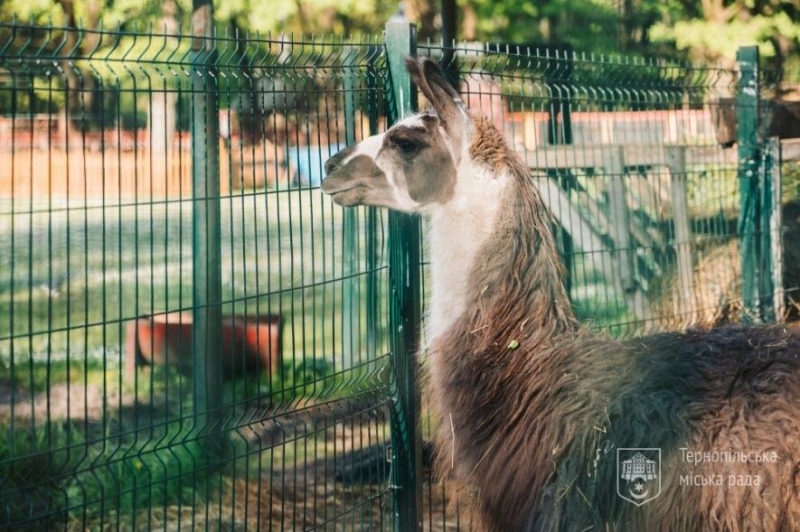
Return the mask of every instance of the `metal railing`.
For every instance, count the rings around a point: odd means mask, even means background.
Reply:
[[[412,26],[388,25],[384,38],[347,42],[330,38],[304,39],[217,35],[193,52],[191,35],[139,34],[0,24],[0,274],[0,425],[8,436],[0,445],[0,529],[356,529],[470,528],[470,516],[445,503],[449,487],[428,477],[430,420],[418,383],[427,268],[423,224],[415,217],[365,208],[342,211],[317,191],[325,159],[342,147],[385,129],[418,105],[402,59],[415,52],[440,59],[472,107],[487,113],[525,160],[552,213],[568,273],[569,294],[580,317],[614,334],[791,316],[800,278],[779,242],[798,238],[799,171],[789,156],[792,146],[769,138],[764,76],[746,49],[738,71],[662,62],[601,58],[546,48],[481,45],[448,47],[417,43]]]

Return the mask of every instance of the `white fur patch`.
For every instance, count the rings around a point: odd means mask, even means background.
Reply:
[[[390,162],[378,161],[378,165],[385,173],[388,181],[393,191],[394,199],[399,209],[408,212],[419,212],[420,204],[411,198],[408,191],[408,187],[403,172]]]
[[[369,157],[375,161],[382,146],[385,134],[379,134],[374,136],[365,139],[357,144],[354,150],[347,159],[343,160],[343,165],[358,156],[363,155]]]
[[[496,176],[483,169],[473,165],[467,154],[462,153],[462,163],[458,169],[458,180],[453,198],[444,205],[432,205],[429,210],[431,221],[429,236],[432,287],[426,333],[428,344],[447,331],[466,310],[470,275],[474,267],[478,252],[493,235],[503,193],[508,182],[507,175]]]
[[[382,169],[393,192],[392,205],[386,206],[409,212],[423,212],[430,216],[430,229],[428,233],[431,261],[432,290],[426,329],[426,339],[429,344],[445,332],[466,310],[469,281],[479,251],[493,235],[503,193],[509,180],[507,175],[494,175],[485,168],[472,163],[469,153],[469,140],[472,135],[471,124],[465,111],[465,129],[462,133],[461,142],[454,144],[446,143],[457,166],[457,178],[453,195],[445,204],[434,202],[423,207],[410,197],[405,176],[390,156],[381,153],[385,134],[376,135],[359,143],[344,163],[360,155],[372,158],[378,167]],[[401,120],[395,127],[425,127],[421,113]],[[441,129],[439,134],[446,135]]]
[[[425,128],[424,120],[423,122],[422,117],[425,113],[420,113],[410,116],[401,120],[394,125],[393,128],[397,127],[418,128]]]
[[[380,154],[385,135],[385,133],[370,137],[357,144],[354,150],[342,163],[345,164],[354,158],[360,156],[367,156],[374,160],[377,166],[383,170],[386,176],[388,182],[393,191],[393,204],[388,206],[400,210],[410,212],[417,212],[421,206],[409,196],[405,180],[397,168],[387,162]],[[406,124],[415,117],[412,117],[403,122]],[[420,125],[422,124],[421,120],[418,120]]]

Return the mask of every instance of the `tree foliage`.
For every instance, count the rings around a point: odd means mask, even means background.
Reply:
[[[617,48],[620,15],[610,2],[599,0],[543,0],[536,2],[496,2],[492,0],[461,0],[459,7],[463,15],[463,36],[469,40],[523,43],[561,43],[585,50],[609,51]]]
[[[732,62],[738,46],[759,44],[763,56],[779,68],[788,63],[794,69],[800,65],[800,0],[604,0],[456,0],[459,14],[457,37],[464,40],[527,44],[565,44],[583,52],[606,53],[671,54],[696,61]],[[380,34],[385,23],[397,10],[400,2],[408,19],[418,23],[420,37],[438,39],[440,0],[281,0],[270,2],[251,0],[216,0],[215,17],[221,30],[233,29],[242,33],[368,35]],[[94,28],[101,24],[107,29],[158,26],[164,23],[165,6],[171,6],[170,16],[185,29],[190,25],[192,4],[190,0],[147,1],[133,0],[0,0],[0,17],[60,25]],[[82,42],[80,47],[91,48],[92,42]]]
[[[654,42],[667,44],[690,59],[696,61],[726,63],[732,62],[739,47],[749,45],[758,45],[761,53],[775,68],[783,68],[788,62],[792,69],[800,66],[800,27],[797,22],[800,15],[800,2],[795,0],[704,0],[698,3],[687,0],[671,0],[664,12],[662,19],[653,25],[650,31]]]

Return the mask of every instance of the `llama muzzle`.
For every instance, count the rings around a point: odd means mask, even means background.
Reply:
[[[385,175],[375,164],[373,159],[365,155],[358,155],[348,159],[349,155],[353,152],[351,147],[336,154],[325,163],[326,177],[321,184],[321,189],[323,193],[331,195],[334,202],[343,206],[353,206],[363,204],[369,192],[381,179],[385,180]]]

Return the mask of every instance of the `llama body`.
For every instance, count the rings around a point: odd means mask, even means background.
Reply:
[[[321,188],[342,205],[369,204],[429,215],[433,284],[428,325],[428,388],[441,426],[437,438],[439,470],[476,489],[478,509],[488,530],[614,530],[800,529],[800,337],[777,327],[729,328],[708,332],[657,335],[620,343],[596,336],[578,326],[563,286],[562,270],[551,231],[550,219],[522,161],[510,150],[501,135],[486,119],[471,117],[432,61],[408,61],[409,72],[435,110],[404,120],[386,132],[340,152],[325,165],[328,175]],[[662,494],[640,508],[617,496],[617,448],[661,448]],[[774,457],[774,461],[697,462],[695,452],[723,452]],[[758,477],[758,486],[735,485],[737,480],[753,482]],[[700,485],[686,485],[689,479],[699,479]],[[722,476],[723,486],[709,484]]]

